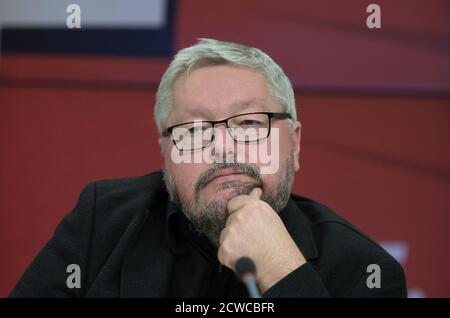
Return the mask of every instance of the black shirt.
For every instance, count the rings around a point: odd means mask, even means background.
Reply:
[[[165,221],[165,235],[171,252],[175,260],[171,272],[170,282],[168,287],[166,296],[171,297],[247,297],[246,287],[239,281],[233,271],[219,263],[217,256],[218,249],[203,235],[194,230],[194,227],[188,219],[174,203],[169,201],[167,205],[167,215]]]

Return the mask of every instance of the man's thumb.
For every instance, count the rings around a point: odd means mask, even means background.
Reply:
[[[262,193],[262,189],[257,187],[256,187],[254,188],[253,188],[249,195],[254,198],[259,199],[261,198]]]

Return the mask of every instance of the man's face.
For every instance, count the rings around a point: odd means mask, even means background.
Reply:
[[[215,128],[221,132],[221,138],[215,138],[211,144],[202,150],[196,150],[211,159],[207,162],[195,163],[177,163],[172,159],[173,151],[177,151],[171,139],[162,137],[160,141],[165,161],[165,182],[171,197],[191,220],[199,231],[204,233],[213,243],[217,244],[228,215],[226,207],[229,200],[237,195],[248,194],[255,187],[260,187],[263,191],[262,199],[267,202],[278,212],[285,206],[291,189],[294,172],[299,169],[299,158],[301,126],[297,121],[290,130],[288,120],[271,119],[271,134],[267,139],[238,146],[226,147],[226,127],[222,124]],[[201,67],[179,77],[174,84],[172,108],[165,127],[196,120],[222,120],[229,117],[250,112],[283,112],[282,107],[270,94],[265,77],[259,72],[244,67],[223,65],[215,66]],[[268,147],[271,156],[278,156],[279,166],[276,172],[269,174],[260,174],[261,169],[268,164],[259,160],[258,149],[263,145]],[[248,158],[252,155],[258,158],[257,162],[217,163],[217,158],[237,160],[238,152],[245,152],[241,158]],[[278,130],[277,140],[272,140],[277,134],[272,132]],[[226,176],[214,177],[218,174],[227,174]]]

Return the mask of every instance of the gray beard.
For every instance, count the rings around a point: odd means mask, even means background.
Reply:
[[[227,206],[228,202],[224,200],[213,198],[205,202],[199,198],[199,193],[208,182],[209,178],[215,171],[227,168],[235,168],[255,179],[255,184],[242,184],[236,181],[224,183],[220,185],[221,189],[233,189],[233,196],[244,195],[248,195],[254,187],[263,187],[258,169],[247,164],[235,163],[221,163],[215,165],[200,176],[195,187],[195,195],[193,200],[186,202],[180,198],[175,179],[167,174],[165,168],[163,171],[163,177],[166,187],[171,199],[180,209],[192,223],[196,231],[204,235],[218,248],[220,244],[220,235],[225,226],[228,216]],[[273,193],[267,193],[263,191],[261,199],[270,205],[274,211],[278,213],[285,207],[289,199],[294,177],[294,156],[292,152],[286,160],[283,166],[283,173],[281,178]]]

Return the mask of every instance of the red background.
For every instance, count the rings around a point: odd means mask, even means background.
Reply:
[[[365,25],[367,1],[232,1],[214,2],[200,1],[177,1],[175,40],[176,50],[194,43],[198,37],[208,37],[239,42],[261,48],[279,62],[293,82],[296,93],[299,117],[303,124],[301,171],[296,175],[295,191],[324,203],[379,241],[403,241],[409,246],[408,258],[404,264],[410,288],[419,288],[432,297],[450,297],[449,215],[450,165],[450,129],[448,40],[449,36],[449,1],[378,1],[382,11],[382,29],[370,30]],[[50,237],[57,223],[72,209],[83,186],[92,180],[145,174],[162,166],[153,119],[154,96],[159,80],[170,59],[9,54],[1,57],[0,98],[0,296],[6,296],[35,255]]]

